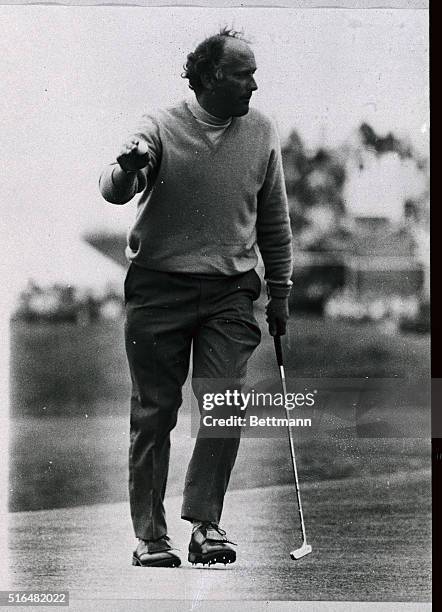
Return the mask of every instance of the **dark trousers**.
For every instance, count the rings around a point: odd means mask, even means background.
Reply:
[[[126,314],[126,349],[132,382],[130,426],[129,485],[131,514],[136,537],[148,540],[156,539],[168,533],[163,503],[169,466],[170,434],[177,421],[177,413],[182,401],[182,387],[187,377],[191,351],[193,346],[193,390],[200,399],[206,379],[209,392],[213,380],[232,379],[240,385],[245,377],[248,359],[260,341],[261,333],[253,314],[253,301],[259,297],[261,285],[259,277],[254,270],[235,276],[206,278],[183,274],[153,271],[131,264],[125,282]],[[206,438],[199,430],[186,476],[182,509],[182,519],[219,522],[225,493],[238,450],[240,435]]]

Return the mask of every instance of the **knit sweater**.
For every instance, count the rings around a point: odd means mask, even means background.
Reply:
[[[100,176],[100,187],[103,198],[114,203],[125,203],[140,193],[136,221],[129,235],[127,253],[130,260],[147,268],[162,271],[200,274],[233,275],[253,269],[258,261],[257,246],[263,258],[266,278],[272,295],[286,295],[290,292],[292,265],[292,241],[278,135],[271,121],[253,108],[243,117],[235,117],[215,146],[210,140],[184,102],[177,106],[144,116],[136,134],[147,142],[151,155],[150,165],[138,172],[129,190],[118,189],[112,179],[113,164]]]

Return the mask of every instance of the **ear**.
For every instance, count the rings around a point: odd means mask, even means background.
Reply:
[[[212,74],[208,72],[201,74],[200,78],[204,88],[211,91],[214,88],[215,80]]]
[[[222,68],[218,67],[215,71],[215,73],[209,72],[203,73],[200,78],[203,85],[206,90],[213,91],[216,85],[224,77]]]

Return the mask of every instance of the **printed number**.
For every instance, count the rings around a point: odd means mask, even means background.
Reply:
[[[26,603],[30,602],[35,603],[64,603],[66,600],[66,594],[64,593],[8,593],[8,603]]]

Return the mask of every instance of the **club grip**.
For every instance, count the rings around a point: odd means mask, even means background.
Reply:
[[[274,342],[276,357],[278,365],[278,366],[282,366],[283,364],[283,354],[282,349],[281,336],[280,335],[276,335],[275,337],[274,335]]]

